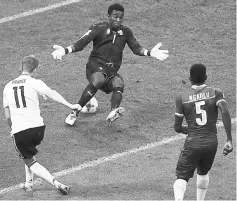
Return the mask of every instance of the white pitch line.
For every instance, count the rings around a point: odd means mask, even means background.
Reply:
[[[50,10],[51,10],[68,5],[75,3],[81,2],[83,0],[68,0],[58,3],[36,9],[30,10],[26,12],[21,13],[11,16],[5,17],[0,19],[0,24],[4,23],[18,19],[29,16],[40,13]]]
[[[129,155],[134,154],[141,151],[151,149],[155,147],[159,146],[178,140],[185,138],[186,135],[180,134],[178,135],[176,135],[169,138],[164,138],[163,140],[145,145],[137,148],[134,148],[130,150],[121,153],[117,153],[113,155],[107,157],[103,157],[96,160],[90,161],[86,163],[81,164],[77,166],[67,169],[61,171],[53,174],[55,177],[55,178],[70,174],[89,167],[94,167],[106,162],[115,160],[122,157]],[[20,187],[23,183],[13,186],[1,189],[0,190],[0,195],[9,192],[19,189],[20,189]],[[223,127],[223,123],[222,122],[218,122],[217,125],[217,127]],[[231,121],[232,123],[236,122],[237,118],[233,118]]]

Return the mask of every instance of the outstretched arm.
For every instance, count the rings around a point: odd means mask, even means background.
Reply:
[[[160,50],[160,48],[162,45],[163,44],[159,43],[150,50],[148,50],[142,47],[137,41],[133,34],[132,30],[128,28],[127,29],[127,43],[129,47],[133,52],[135,54],[141,56],[150,56],[161,61],[162,61],[168,58],[170,56],[168,55],[169,51],[167,50]]]
[[[99,30],[95,28],[93,29],[91,29],[84,34],[78,41],[71,45],[65,48],[59,45],[53,45],[54,51],[52,53],[53,58],[55,59],[62,60],[62,57],[66,55],[67,54],[74,52],[82,51],[96,36]]]
[[[55,90],[53,90],[45,84],[42,80],[38,79],[39,80],[35,80],[34,88],[38,93],[40,95],[46,100],[49,98],[68,107],[74,110],[79,109],[81,109],[79,105],[80,104],[72,104],[67,101],[64,97]]]
[[[71,109],[78,109],[80,110],[81,108],[79,104],[72,104],[67,101],[63,96],[56,91],[49,88],[48,88],[46,92],[45,93],[46,96],[51,99],[68,107]]]

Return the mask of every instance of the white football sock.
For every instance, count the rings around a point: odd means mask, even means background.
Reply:
[[[205,197],[209,183],[209,177],[208,173],[207,175],[198,175],[197,173],[197,183],[196,181],[197,187],[197,199],[198,201],[202,201],[206,198]]]
[[[35,174],[49,183],[53,185],[54,185],[54,177],[50,174],[48,170],[37,162],[35,163],[30,167],[31,171]]]
[[[30,168],[26,165],[25,166],[25,171],[26,179],[26,183],[30,183],[33,182],[34,173],[32,172]]]
[[[186,192],[187,181],[182,179],[177,179],[174,183],[173,187],[174,191],[174,193],[175,201],[182,201],[184,196],[185,190]]]

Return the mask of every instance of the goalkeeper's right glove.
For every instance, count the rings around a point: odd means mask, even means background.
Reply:
[[[62,60],[62,57],[66,54],[65,49],[61,46],[57,45],[53,45],[54,50],[55,49],[52,53],[53,58],[55,59]]]

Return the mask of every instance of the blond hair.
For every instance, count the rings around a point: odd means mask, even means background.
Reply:
[[[30,56],[25,56],[22,61],[22,71],[31,72],[38,67],[38,63],[39,63],[35,56],[33,55],[28,55]]]

